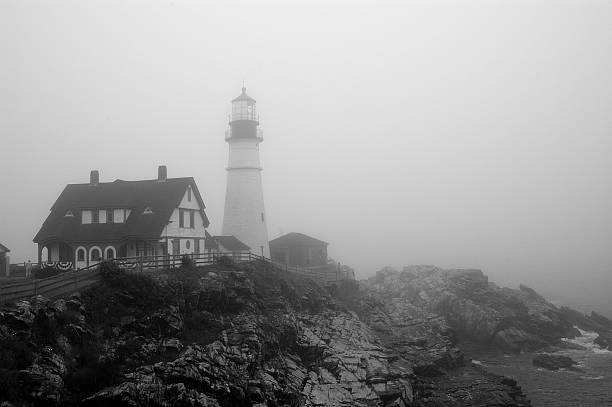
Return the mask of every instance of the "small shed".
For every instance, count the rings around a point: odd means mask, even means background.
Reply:
[[[10,251],[7,247],[2,244],[0,244],[0,275],[2,275],[9,276],[10,264],[10,257],[9,255]]]
[[[299,267],[306,267],[323,266],[327,264],[327,249],[328,243],[301,233],[290,233],[279,237],[269,242],[270,250],[272,261]]]

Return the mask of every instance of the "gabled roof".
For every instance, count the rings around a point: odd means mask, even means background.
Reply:
[[[250,247],[245,244],[238,239],[234,236],[213,236],[207,235],[205,243],[205,248],[209,249],[220,249],[219,245],[224,249],[230,251],[249,251]]]
[[[169,178],[164,181],[152,180],[130,181],[117,180],[109,183],[89,184],[68,184],[52,207],[49,215],[33,240],[36,243],[54,240],[69,242],[102,241],[113,241],[131,238],[136,239],[146,239],[159,238],[174,209],[179,205],[189,185],[201,209],[201,214],[206,228],[209,223],[205,213],[203,200],[192,177]],[[124,223],[103,224],[81,224],[81,213],[82,209],[131,209],[131,213]],[[143,214],[146,208],[150,208],[152,213]],[[70,210],[75,216],[64,216]]]
[[[301,233],[292,232],[272,240],[269,243],[270,246],[280,247],[299,246],[317,246],[328,245],[328,243]]]
[[[2,244],[0,244],[0,253],[7,253],[11,251],[7,248],[7,247]]]

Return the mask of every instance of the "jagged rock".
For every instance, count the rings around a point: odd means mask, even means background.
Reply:
[[[166,309],[159,310],[154,313],[151,318],[153,322],[157,327],[161,335],[175,336],[181,333],[183,329],[183,320],[178,307],[170,304]]]
[[[561,355],[549,354],[545,353],[541,353],[534,356],[532,362],[534,366],[542,367],[551,370],[567,369],[578,370],[574,367],[577,363],[569,357]]]
[[[20,371],[19,380],[29,397],[36,404],[56,405],[60,403],[64,389],[64,384],[63,377],[67,374],[67,369],[64,361],[62,357],[54,352],[50,347],[44,347],[39,355],[31,366]]]
[[[405,309],[412,307],[422,313],[427,312],[442,317],[457,335],[457,339],[516,352],[534,350],[553,345],[561,345],[561,338],[571,338],[581,335],[575,326],[585,329],[597,331],[600,335],[600,341],[603,346],[609,346],[608,335],[612,330],[605,327],[606,321],[594,316],[588,317],[569,309],[555,307],[532,289],[523,285],[517,290],[499,287],[489,282],[486,276],[479,270],[444,270],[431,266],[406,266],[401,273],[389,268],[382,269],[376,276],[362,283],[362,289],[371,293],[385,305],[396,307],[399,302]],[[373,322],[387,330],[391,329],[387,321]]]
[[[408,266],[401,273],[388,267],[345,300],[331,295],[311,280],[257,262],[228,270],[220,266],[193,272],[188,281],[179,280],[178,273],[156,274],[154,283],[143,281],[153,290],[159,289],[165,295],[153,296],[141,289],[118,284],[120,273],[115,274],[115,285],[95,287],[81,296],[43,306],[25,305],[1,311],[25,316],[21,327],[29,334],[38,315],[41,322],[70,321],[51,334],[61,354],[49,353],[24,370],[41,397],[48,395],[50,404],[71,396],[71,403],[93,406],[116,405],[131,406],[154,405],[224,406],[235,405],[284,406],[409,406],[436,405],[453,400],[468,401],[468,393],[482,400],[509,406],[526,406],[523,395],[515,383],[466,365],[463,355],[455,346],[457,326],[482,336],[498,334],[515,344],[507,317],[515,312],[526,312],[531,322],[557,324],[559,319],[528,292],[517,296],[491,285],[479,270],[442,270],[432,266]],[[106,384],[96,384],[87,392],[71,385],[71,369],[85,361],[82,384],[91,375]],[[91,365],[107,374],[101,377],[87,370]],[[501,294],[495,300],[486,299],[489,289]],[[533,329],[521,325],[518,329],[535,336]],[[2,332],[12,330],[7,326],[0,326]]]
[[[67,309],[66,301],[65,300],[60,298],[54,301],[50,304],[50,308],[52,308],[55,312],[59,314],[65,312]]]

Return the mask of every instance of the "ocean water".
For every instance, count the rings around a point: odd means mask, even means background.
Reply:
[[[535,407],[568,406],[593,407],[612,406],[612,352],[602,349],[592,342],[597,336],[595,332],[581,331],[582,337],[567,341],[584,347],[586,350],[563,350],[556,354],[568,356],[578,363],[577,367],[584,372],[579,372],[567,370],[551,371],[533,366],[532,362],[533,354],[507,355],[466,351],[467,356],[472,358],[474,363],[480,364],[492,372],[514,378],[519,384],[532,402]]]

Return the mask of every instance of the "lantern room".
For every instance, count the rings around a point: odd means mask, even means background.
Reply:
[[[246,88],[242,87],[242,92],[238,97],[232,100],[232,109],[229,121],[229,126],[226,132],[226,141],[231,142],[235,140],[241,140],[250,139],[260,143],[263,139],[261,130],[259,127],[259,119],[256,108],[256,100],[246,94]]]
[[[243,86],[241,95],[236,98],[232,100],[232,108],[231,121],[248,120],[257,122],[258,120],[256,108],[256,101],[252,98],[246,94],[246,88]]]

